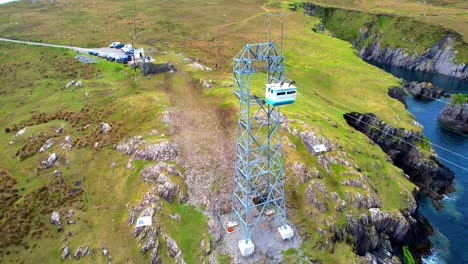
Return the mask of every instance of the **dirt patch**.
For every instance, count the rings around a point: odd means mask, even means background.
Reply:
[[[181,154],[178,162],[185,169],[189,197],[190,201],[197,205],[205,205],[208,211],[214,211],[221,202],[222,197],[227,198],[223,194],[230,193],[234,163],[235,145],[235,129],[234,122],[231,122],[234,110],[228,107],[220,107],[219,103],[223,101],[213,96],[207,96],[203,94],[201,86],[186,73],[172,74],[171,87],[168,91],[173,108],[171,112],[172,126],[171,134],[177,145],[181,147]],[[227,199],[231,199],[228,194]]]

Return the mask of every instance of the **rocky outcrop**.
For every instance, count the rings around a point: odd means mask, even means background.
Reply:
[[[174,64],[169,63],[157,64],[146,62],[144,65],[142,62],[138,62],[137,64],[139,68],[141,68],[144,75],[155,74],[163,73],[168,72],[172,72],[177,71],[177,69]]]
[[[403,47],[393,49],[389,47],[382,47],[379,41],[374,42],[366,46],[359,50],[360,57],[367,61],[374,61],[413,70],[438,73],[463,79],[468,79],[468,65],[463,63],[459,64],[455,63],[456,50],[454,51],[455,35],[448,35],[441,39],[423,54],[409,54],[407,50]]]
[[[461,103],[463,102],[459,102],[453,103],[453,98],[438,115],[438,120],[441,125],[450,129],[463,133],[468,134],[468,102]]]
[[[410,93],[414,98],[424,100],[431,100],[438,99],[444,96],[444,97],[448,97],[449,96],[444,90],[440,90],[435,87],[430,83],[424,82],[420,83],[416,82],[407,82],[405,80],[401,81],[403,82],[402,87]]]
[[[427,194],[436,199],[441,199],[443,194],[453,190],[452,182],[454,178],[454,174],[440,162],[438,158],[434,154],[428,153],[422,153],[416,144],[421,143],[422,133],[395,128],[381,121],[373,113],[364,114],[353,112],[354,113],[345,114],[344,117],[348,124],[364,134],[375,143],[380,146],[383,151],[389,155],[395,165],[401,168],[409,176],[410,180],[421,188],[422,193]]]
[[[418,20],[413,20],[408,23],[411,18],[377,14],[373,14],[352,10],[348,10],[330,7],[324,7],[309,3],[304,3],[303,6],[306,14],[313,16],[319,17],[325,25],[325,27],[338,37],[350,42],[359,52],[360,57],[368,61],[374,61],[401,67],[408,69],[421,71],[438,73],[463,79],[468,79],[468,66],[466,62],[456,62],[456,56],[459,52],[456,47],[463,48],[466,44],[458,33],[451,31],[440,26],[431,25]],[[422,43],[417,37],[422,36],[428,37],[423,30],[428,30],[435,32],[432,36],[433,45],[421,47]],[[391,33],[381,29],[379,21],[392,21],[394,27]],[[391,38],[398,39],[398,43],[391,43],[394,47],[384,44]],[[406,32],[418,29],[413,36],[408,36]],[[418,24],[418,26],[409,30],[411,24]],[[350,20],[361,21],[356,23],[348,23]],[[414,47],[418,47],[419,53],[415,52]],[[406,46],[400,43],[408,43]],[[401,25],[401,30],[397,27]],[[386,34],[394,34],[389,36]]]
[[[404,87],[389,87],[388,90],[388,94],[390,97],[395,99],[399,101],[405,105],[405,108],[407,108],[406,99],[406,91],[402,88]]]

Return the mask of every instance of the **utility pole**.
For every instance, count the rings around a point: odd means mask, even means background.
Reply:
[[[137,73],[136,66],[135,53],[134,40],[136,36],[136,0],[133,0],[133,6],[134,10],[133,15],[133,34],[131,44],[132,44],[133,56],[134,74],[134,79],[135,85],[137,82]]]

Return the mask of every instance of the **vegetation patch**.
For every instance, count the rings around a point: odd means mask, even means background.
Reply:
[[[451,104],[452,106],[456,104],[463,104],[468,103],[468,94],[454,94],[453,96],[452,94],[452,99]]]
[[[2,235],[0,242],[0,248],[3,248],[14,245],[27,245],[25,239],[30,233],[33,238],[38,238],[49,232],[46,222],[50,219],[50,214],[54,211],[62,209],[73,204],[81,203],[80,196],[83,191],[80,187],[74,187],[63,182],[63,179],[58,178],[50,181],[41,187],[30,193],[23,196],[21,200],[16,200],[14,204],[2,209],[2,213],[0,221],[0,232]],[[8,177],[8,173],[1,171],[2,179]],[[18,197],[13,195],[13,199]],[[11,179],[9,182],[13,182]]]

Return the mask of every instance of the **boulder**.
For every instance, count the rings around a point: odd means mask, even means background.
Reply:
[[[414,82],[414,81],[409,83],[403,80],[403,86],[401,86],[405,89],[412,95],[417,99],[426,100],[432,100],[441,98],[443,96],[447,96],[447,94],[444,90],[440,90],[433,86],[432,83],[422,82],[423,83]]]
[[[54,164],[58,159],[59,155],[55,153],[53,153],[49,155],[49,156],[46,160],[42,160],[41,163],[44,168],[47,169],[53,166]]]
[[[61,258],[64,260],[69,257],[70,253],[70,250],[68,245],[65,245],[62,247]]]
[[[44,152],[53,146],[54,142],[52,138],[49,139],[43,144],[39,150],[39,152]]]
[[[153,227],[148,227],[149,230],[146,236],[146,239],[142,247],[141,252],[144,254],[150,250],[152,249],[156,249],[157,250],[159,248],[157,232],[157,229]]]
[[[161,174],[159,178],[158,179],[159,184],[158,185],[158,194],[163,198],[171,204],[173,200],[176,195],[179,191],[179,186],[173,182],[167,177],[162,174]]]
[[[154,144],[149,144],[142,148],[135,151],[134,156],[137,159],[141,159],[151,161],[166,161],[173,160],[177,157],[178,153],[176,145],[168,141],[164,141]]]
[[[80,88],[84,86],[83,82],[82,81],[78,81],[75,83],[75,87],[78,88]]]
[[[59,232],[62,231],[62,227],[63,228],[61,223],[60,220],[59,212],[53,211],[55,212],[52,212],[51,218],[51,222],[52,224],[57,226]]]
[[[99,128],[102,133],[106,134],[113,128],[107,123],[101,123]]]
[[[442,111],[438,114],[438,120],[441,125],[448,128],[468,135],[468,102],[454,102],[454,99],[452,98]],[[457,94],[453,97],[458,96]]]
[[[70,87],[74,84],[75,84],[76,80],[71,80],[73,81],[68,82],[65,87],[65,88],[69,88]]]

